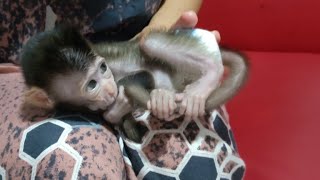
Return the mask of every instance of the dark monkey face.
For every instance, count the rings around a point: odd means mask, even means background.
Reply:
[[[99,110],[104,110],[114,102],[118,94],[118,90],[112,73],[105,61],[105,59],[97,55],[94,61],[88,68],[88,72],[74,72],[63,75],[59,75],[55,77],[52,83],[53,87],[52,88],[55,98],[62,102],[85,106],[94,111]]]

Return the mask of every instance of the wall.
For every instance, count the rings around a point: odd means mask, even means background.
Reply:
[[[222,43],[242,50],[273,51],[289,51],[312,52],[320,52],[320,25],[319,21],[320,17],[320,0],[255,0],[204,0],[202,8],[199,14],[199,22],[198,26],[208,29],[216,29],[220,31],[222,35]]]

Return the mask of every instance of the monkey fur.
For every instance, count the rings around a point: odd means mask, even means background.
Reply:
[[[208,72],[223,68],[210,69],[210,61],[214,61],[214,57],[220,56],[211,51],[204,41],[199,37],[194,35],[195,29],[181,29],[168,32],[156,31],[152,31],[141,41],[136,40],[123,42],[118,42],[95,44],[88,43],[85,39],[76,29],[69,26],[62,26],[53,30],[41,33],[37,35],[27,42],[23,49],[20,59],[26,84],[30,87],[36,87],[44,90],[48,95],[57,105],[62,104],[68,104],[72,106],[79,106],[78,101],[72,102],[67,99],[59,98],[55,96],[57,90],[53,90],[56,77],[60,75],[67,77],[71,74],[76,73],[86,74],[95,62],[98,56],[103,58],[114,77],[115,82],[124,86],[125,93],[133,103],[143,108],[147,108],[147,103],[150,99],[150,90],[160,88],[168,89],[175,92],[191,92],[191,94],[208,94],[205,100],[205,111],[209,112],[218,106],[223,104],[237,93],[246,80],[248,64],[246,58],[232,51],[222,49],[222,64],[230,70],[229,76],[221,82],[220,86],[211,84],[206,85],[207,79],[212,78]],[[139,142],[141,139],[139,132],[135,131],[137,125],[131,120],[123,122],[123,128],[129,139]],[[111,103],[99,107],[107,108]],[[89,106],[86,104],[80,104],[80,106]],[[218,74],[222,75],[223,71]],[[213,88],[209,86],[216,86]]]

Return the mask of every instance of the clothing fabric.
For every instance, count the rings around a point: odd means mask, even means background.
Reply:
[[[239,157],[231,129],[224,110],[220,108],[216,109],[211,115],[202,120],[185,121],[182,117],[170,122],[158,120],[145,111],[137,110],[133,116],[147,128],[142,144],[137,144],[128,140],[123,136],[115,136],[115,132],[107,126],[101,116],[67,111],[48,113],[38,108],[26,107],[21,106],[23,101],[23,94],[25,87],[21,73],[0,74],[0,179],[122,179],[133,180],[137,179],[150,180],[176,179],[185,180],[199,179],[204,180],[239,180],[243,178],[245,167],[243,160]]]
[[[141,144],[135,143],[131,141],[124,136],[120,137],[119,142],[124,158],[125,164],[133,169],[137,178],[145,180],[163,179],[182,180],[193,180],[197,179],[206,180],[240,180],[244,177],[245,167],[244,162],[239,155],[231,128],[224,110],[222,108],[218,108],[209,115],[203,119],[197,119],[185,120],[183,116],[171,121],[160,120],[151,115],[149,111],[141,111],[137,110],[135,113],[135,120],[139,122],[143,126],[146,131]]]
[[[205,119],[199,120],[185,121],[181,118],[168,122],[156,119],[145,111],[135,111],[135,118],[145,125],[146,133],[141,145],[133,143],[122,136],[116,137],[113,130],[107,127],[104,120],[99,116],[70,112],[47,114],[40,109],[25,108],[21,107],[23,100],[24,83],[21,73],[1,74],[0,82],[0,179],[146,179],[179,179],[183,180],[196,179],[229,179],[235,180],[242,179],[245,168],[244,161],[239,157],[227,115],[221,107]],[[32,36],[45,29],[45,22],[46,6],[50,5],[57,16],[56,24],[70,23],[78,27],[85,36],[93,42],[128,40],[145,27],[161,5],[163,0],[12,0],[2,0],[0,6],[0,62],[13,62],[18,63],[18,54],[25,42]]]
[[[162,0],[80,0],[4,0],[0,5],[0,63],[5,62],[11,62],[18,63],[18,54],[24,44],[32,36],[39,32],[44,31],[45,27],[46,7],[48,4],[57,16],[56,24],[62,24],[67,23],[76,26],[90,40],[95,43],[103,41],[118,41],[127,40],[133,37],[147,25],[152,17],[161,6]]]

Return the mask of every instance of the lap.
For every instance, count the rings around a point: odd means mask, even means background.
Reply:
[[[239,155],[230,125],[224,108],[218,108],[204,119],[194,119],[187,121],[182,117],[169,122],[155,118],[146,111],[138,111],[134,113],[137,121],[139,121],[146,131],[141,144],[135,143],[125,138],[120,140],[120,145],[125,153],[124,155],[125,163],[131,165],[138,179],[174,179],[179,178],[184,180],[199,179],[207,180],[218,179],[230,179],[239,180],[243,178],[245,167],[244,162]]]
[[[42,179],[75,179],[80,178],[91,179],[95,178],[100,179],[126,179],[128,169],[124,163],[121,150],[117,141],[117,137],[114,135],[112,130],[104,125],[100,117],[74,113],[69,114],[65,112],[52,114],[46,114],[37,109],[32,109],[20,108],[23,96],[24,84],[20,73],[18,73],[0,74],[0,96],[1,100],[0,105],[1,112],[0,117],[0,177],[4,177],[16,179],[24,178],[29,179],[35,177]]]
[[[115,136],[112,130],[105,125],[101,117],[78,113],[57,112],[53,114],[47,114],[37,109],[20,108],[23,97],[24,83],[20,73],[11,73],[9,74],[0,74],[0,178],[7,177],[18,179],[36,177],[42,179],[83,179],[138,179],[172,178],[189,179],[242,179],[245,167],[244,163],[238,153],[231,129],[224,110],[219,108],[204,120],[197,120],[185,121],[181,118],[171,122],[161,121],[149,115],[144,111],[136,111],[135,116],[146,128],[146,133],[142,144],[136,144],[124,138]]]

